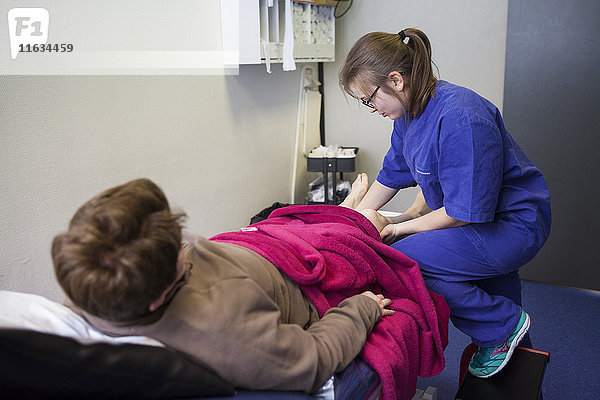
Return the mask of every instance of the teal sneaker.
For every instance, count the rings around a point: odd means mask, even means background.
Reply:
[[[469,365],[468,370],[474,375],[481,378],[487,378],[499,372],[508,362],[517,346],[527,332],[530,326],[530,318],[528,314],[522,311],[520,319],[514,331],[501,345],[494,347],[479,347],[478,351],[473,357]]]

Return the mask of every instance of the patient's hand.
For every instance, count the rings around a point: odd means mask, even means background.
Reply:
[[[358,211],[362,214],[371,221],[371,222],[376,228],[379,233],[390,223],[388,219],[379,213],[375,210],[371,209],[365,209]]]
[[[372,292],[370,291],[366,291],[360,294],[364,295],[370,298],[375,301],[376,301],[382,312],[382,316],[386,316],[395,314],[394,310],[386,309],[386,307],[390,306],[392,302],[391,300],[386,298],[381,294],[376,295]]]

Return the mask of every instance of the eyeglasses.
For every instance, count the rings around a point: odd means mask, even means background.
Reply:
[[[380,88],[380,86],[377,86],[373,93],[371,95],[367,100],[361,99],[362,104],[372,109],[376,108],[375,107],[371,101],[377,92]]]

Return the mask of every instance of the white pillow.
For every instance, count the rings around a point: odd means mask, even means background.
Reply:
[[[115,344],[128,343],[164,347],[162,343],[149,337],[137,336],[112,337],[104,334],[97,330],[84,319],[69,308],[38,295],[0,290],[0,328],[25,329],[72,338],[83,344],[102,342]],[[333,376],[312,396],[317,400],[334,400]]]
[[[114,337],[104,334],[93,327],[84,319],[69,308],[38,295],[0,290],[0,328],[25,329],[72,338],[82,343],[104,342],[111,343],[129,343],[156,346],[163,346],[159,341],[143,336],[134,336]]]

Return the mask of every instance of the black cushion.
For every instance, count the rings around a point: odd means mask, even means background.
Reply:
[[[180,353],[164,348],[131,344],[114,344],[104,343],[82,344],[69,338],[27,330],[13,329],[0,329],[0,396],[4,399],[85,399],[93,398],[160,399],[230,395],[235,393],[233,387],[208,368],[189,360]]]

